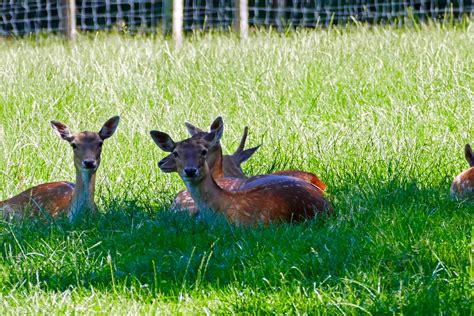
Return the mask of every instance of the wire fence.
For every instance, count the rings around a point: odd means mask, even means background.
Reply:
[[[472,17],[474,12],[473,0],[406,0],[402,1],[382,0],[248,0],[248,26],[285,28],[290,27],[315,27],[349,23],[353,21],[372,23],[402,23],[404,18],[422,20],[459,19],[465,16]],[[173,7],[173,0],[150,1],[144,0],[76,0],[74,11],[75,28],[81,31],[89,31],[119,29],[134,32],[167,33],[171,31]],[[56,33],[65,31],[67,24],[67,7],[73,0],[0,0],[0,36],[17,36],[34,33]],[[229,30],[238,18],[238,0],[182,0],[183,4],[183,29],[186,31],[216,29]]]

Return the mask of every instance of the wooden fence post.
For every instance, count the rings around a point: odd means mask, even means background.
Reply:
[[[171,0],[163,0],[163,7],[162,11],[163,15],[162,30],[163,36],[165,36],[169,35],[172,17],[172,6],[170,5]]]
[[[77,31],[76,28],[76,5],[75,0],[63,0],[63,4],[64,20],[65,33],[68,40],[75,42],[76,38]]]
[[[173,38],[175,45],[175,46],[178,50],[182,45],[183,35],[183,13],[184,9],[183,8],[183,4],[184,0],[173,0],[172,27]]]
[[[281,32],[284,30],[285,16],[286,0],[277,0],[277,9],[275,22],[276,22],[277,29],[280,33]]]
[[[236,4],[236,11],[235,18],[233,23],[233,27],[234,31],[239,33],[241,39],[247,39],[248,37],[248,21],[249,17],[248,8],[248,0],[235,0]]]

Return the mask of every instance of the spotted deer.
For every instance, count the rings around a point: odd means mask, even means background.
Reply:
[[[451,193],[454,197],[461,198],[469,198],[474,199],[474,155],[472,149],[468,143],[465,147],[465,157],[470,167],[470,168],[464,171],[457,176],[455,178],[451,186]]]
[[[252,181],[259,177],[254,177],[248,178],[242,170],[241,165],[251,157],[260,146],[245,149],[245,145],[248,135],[248,127],[246,126],[240,142],[235,152],[231,155],[222,155],[222,149],[219,141],[216,145],[216,148],[211,149],[206,158],[212,174],[217,183],[228,190],[234,190],[246,183]],[[192,215],[198,214],[199,210],[188,191],[181,191],[176,196],[170,210],[186,210]],[[185,124],[190,135],[194,138],[202,138],[212,132],[223,134],[223,121],[221,117],[217,117],[210,127],[210,131],[207,132],[187,122]],[[311,173],[297,170],[282,170],[273,173],[276,174],[296,177],[315,185],[324,191],[326,186],[317,176]],[[176,163],[172,154],[170,154],[159,162],[160,169],[165,173],[176,172]],[[218,159],[220,155],[223,159]]]
[[[109,138],[114,134],[119,123],[119,117],[116,116],[109,119],[103,126],[98,133],[86,131],[73,134],[66,125],[58,121],[51,121],[52,128],[59,137],[67,142],[71,145],[74,156],[74,164],[76,171],[76,183],[64,182],[58,182],[44,183],[31,188],[9,199],[0,202],[0,208],[3,212],[3,217],[7,219],[22,219],[28,217],[37,217],[41,215],[48,217],[55,218],[65,216],[72,222],[79,216],[88,211],[96,213],[96,205],[94,200],[96,177],[96,172],[100,164],[103,141]]]
[[[248,134],[248,129],[247,125],[244,129],[244,133],[237,149],[232,155],[223,155],[223,169],[224,177],[227,178],[232,177],[251,180],[244,173],[241,167],[242,163],[248,160],[261,145],[245,150],[245,145]],[[311,173],[299,170],[282,170],[273,172],[272,174],[290,176],[296,177],[315,185],[324,191],[326,189],[326,185],[315,175]],[[185,124],[191,136],[200,135],[198,136],[203,137],[208,133],[187,122]],[[209,132],[215,131],[212,124]],[[216,120],[222,120],[219,116]]]
[[[258,176],[255,180],[243,185],[232,191],[218,184],[212,173],[208,163],[208,153],[219,143],[222,133],[211,132],[200,138],[192,137],[182,141],[175,143],[168,134],[157,131],[151,131],[150,134],[155,143],[165,152],[171,152],[175,160],[176,170],[199,209],[209,209],[225,215],[230,222],[237,224],[248,224],[299,221],[312,218],[319,214],[326,215],[332,213],[332,207],[329,202],[324,199],[322,190],[310,183],[294,177],[278,175],[266,175]]]
[[[240,166],[244,162],[253,155],[259,146],[251,148],[245,150],[245,143],[249,129],[245,126],[244,134],[236,151],[231,155],[223,155],[220,142],[210,149],[207,158],[211,172],[218,183],[230,190],[241,184],[246,178]],[[188,191],[180,191],[176,196],[170,209],[176,211],[181,210],[187,211],[191,215],[197,215],[199,210]],[[175,157],[171,154],[161,160],[158,164],[161,170],[166,173],[177,171]],[[189,133],[196,139],[201,138],[210,134],[198,128],[189,123],[185,123]],[[224,127],[222,117],[217,117],[210,126],[210,132],[214,132],[222,134]]]

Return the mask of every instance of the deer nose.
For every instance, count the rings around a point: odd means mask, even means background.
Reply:
[[[89,169],[93,169],[97,167],[97,163],[96,160],[84,160],[83,159],[82,164],[85,167],[83,168]]]
[[[198,173],[198,169],[196,168],[191,168],[187,167],[189,168],[184,168],[184,172],[187,177],[195,177]]]

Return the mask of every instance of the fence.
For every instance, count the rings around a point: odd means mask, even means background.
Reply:
[[[52,33],[66,32],[70,38],[74,38],[75,30],[87,31],[106,30],[117,28],[131,32],[159,32],[168,33],[172,31],[178,42],[182,31],[205,30],[213,28],[239,30],[242,36],[246,36],[248,26],[271,26],[281,30],[287,27],[314,27],[358,21],[372,23],[393,23],[407,17],[423,20],[428,18],[435,20],[450,18],[458,19],[465,15],[472,17],[474,11],[473,0],[341,0],[161,0],[157,1],[141,0],[4,0],[0,2],[0,36],[16,36],[45,32]]]

